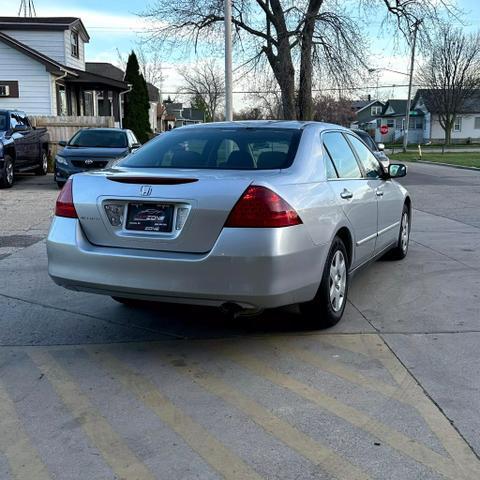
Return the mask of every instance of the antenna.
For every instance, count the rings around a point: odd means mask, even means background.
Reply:
[[[20,7],[18,12],[18,16],[31,17],[36,17],[36,10],[34,4],[34,0],[21,0]]]

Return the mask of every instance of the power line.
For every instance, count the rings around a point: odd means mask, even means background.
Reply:
[[[339,92],[344,91],[351,91],[368,90],[390,88],[406,88],[410,85],[406,84],[393,84],[391,85],[369,86],[347,87],[332,87],[320,89],[312,89],[312,92],[318,92],[335,91]],[[281,93],[280,89],[274,89],[272,90],[257,90],[233,91],[233,94],[272,94]],[[189,95],[189,93],[184,93],[177,91],[173,91],[169,92],[162,92],[163,95]],[[203,95],[207,95],[209,92],[197,92],[198,94]],[[424,85],[416,84],[411,87],[424,87]],[[218,92],[223,94],[225,92]]]

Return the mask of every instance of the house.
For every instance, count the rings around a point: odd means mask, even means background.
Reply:
[[[86,62],[85,66],[87,72],[121,81],[123,82],[125,77],[125,72],[120,68],[109,63],[103,62]],[[152,132],[158,132],[159,128],[157,116],[157,110],[160,103],[160,90],[152,84],[147,81],[147,85],[150,107],[149,113],[150,125]],[[122,98],[122,111],[124,111],[123,104],[123,95]]]
[[[407,108],[407,99],[388,99],[385,103],[381,114],[377,120],[374,137],[377,142],[388,143],[400,142],[404,136],[405,117]],[[415,143],[413,144],[423,143],[423,133],[424,115],[422,111],[412,108],[410,112],[408,139],[409,143]],[[381,126],[388,126],[388,133],[382,133]]]
[[[169,99],[163,102],[162,106],[158,109],[159,123],[161,126],[161,131],[167,131],[171,129],[188,125],[203,123],[205,122],[205,114],[202,110],[189,107],[184,107],[182,103],[174,102]]]
[[[454,126],[451,135],[451,141],[459,143],[480,142],[480,90],[476,90],[464,103],[456,117]],[[413,103],[415,109],[421,111],[425,119],[423,133],[423,142],[442,143],[445,141],[445,133],[439,122],[439,112],[431,98],[437,91],[429,89],[418,89],[414,98]]]
[[[356,110],[356,121],[351,124],[351,128],[359,128],[369,132],[373,136],[377,123],[377,119],[379,118],[382,112],[384,107],[384,103],[378,100],[371,100]]]
[[[54,116],[59,115],[88,116],[113,116],[117,125],[120,125],[122,114],[121,108],[122,98],[129,86],[122,79],[110,77],[106,73],[87,69],[85,59],[85,45],[90,38],[85,27],[79,18],[69,17],[0,17],[0,108],[18,108],[30,115]]]

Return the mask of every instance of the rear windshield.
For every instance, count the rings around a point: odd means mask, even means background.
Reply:
[[[126,133],[122,131],[94,130],[83,130],[76,133],[69,142],[69,146],[80,147],[114,148],[125,148],[128,146]]]
[[[206,169],[257,170],[280,169],[289,167],[292,163],[298,147],[301,131],[292,129],[256,128],[241,128],[235,129],[209,128],[189,129],[176,130],[164,133],[147,144],[133,155],[120,162],[118,166],[144,168],[183,168]]]
[[[8,123],[7,119],[7,115],[3,113],[0,113],[0,131],[4,131],[7,130]]]

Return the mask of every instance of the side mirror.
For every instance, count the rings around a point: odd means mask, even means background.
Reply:
[[[384,151],[385,149],[385,145],[383,143],[379,143],[378,142],[377,147],[379,151]]]
[[[66,147],[67,146],[67,142],[65,141],[60,141],[59,140],[58,145],[62,147]]]
[[[407,166],[403,164],[390,164],[389,166],[389,170],[388,170],[390,178],[396,178],[405,177],[407,173]]]
[[[135,143],[131,145],[131,151],[134,151],[139,149],[142,145],[139,143]]]

